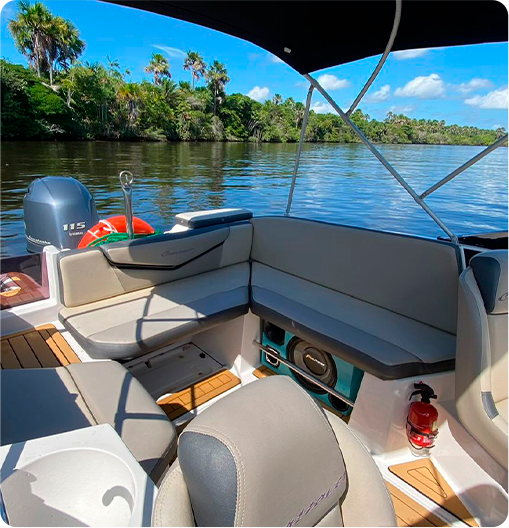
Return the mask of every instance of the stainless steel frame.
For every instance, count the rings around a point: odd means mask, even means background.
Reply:
[[[274,349],[264,345],[253,339],[253,344],[266,353],[279,361],[288,368],[300,375],[319,387],[323,390],[344,402],[354,408],[354,402],[348,398],[312,376],[312,375],[305,371],[283,357]]]
[[[377,76],[391,50],[398,28],[401,15],[401,0],[396,0],[396,9],[393,27],[389,40],[383,55],[372,74],[347,112],[344,112],[318,81],[308,74],[303,76],[311,83],[306,102],[306,107],[292,180],[286,211],[286,217],[290,214],[296,180],[308,118],[313,88],[319,91],[347,125],[351,128],[356,135],[415,201],[447,235],[454,243],[458,244],[458,238],[425,202],[425,198],[464,171],[482,159],[488,154],[509,140],[507,134],[501,138],[425,191],[419,195],[415,191],[381,153],[367,138],[357,126],[351,121],[350,116]]]
[[[305,113],[304,113],[299,142],[293,174],[292,181],[289,193],[286,211],[286,216],[290,215],[290,211],[293,198],[294,191],[298,169],[306,131],[313,91],[314,88],[311,84],[306,99]]]
[[[422,200],[464,171],[479,161],[491,152],[508,141],[508,134],[505,135],[472,158],[464,164],[453,171],[448,175],[425,191],[419,196]]]
[[[450,237],[453,242],[458,243],[457,236],[448,228],[419,196],[407,182],[386,159],[381,153],[366,137],[362,132],[351,120],[341,108],[337,104],[322,86],[314,78],[309,75],[304,76],[324,97],[336,111],[343,120],[353,131],[358,137],[390,173],[410,195],[418,205],[420,205],[424,210],[446,234]]]

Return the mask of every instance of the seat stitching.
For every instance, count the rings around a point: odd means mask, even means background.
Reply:
[[[162,521],[161,516],[161,506],[168,493],[169,493],[170,485],[176,478],[177,474],[179,470],[181,470],[179,465],[168,477],[168,485],[165,485],[162,495],[160,493],[161,500],[157,500],[155,509],[156,521]]]

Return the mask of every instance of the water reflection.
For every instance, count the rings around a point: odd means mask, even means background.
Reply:
[[[142,143],[96,142],[2,143],[1,256],[25,253],[22,201],[28,185],[36,176],[65,175],[76,177],[91,189],[101,217],[123,213],[123,203],[117,175],[122,169],[130,169],[135,175],[134,212],[160,230],[170,226],[176,213],[189,210],[241,206],[252,210],[256,214],[281,214],[285,209],[297,145],[238,143]],[[295,215],[354,225],[434,236],[443,234],[363,145],[306,144],[304,149],[292,210]],[[427,202],[454,231],[461,234],[475,231],[507,229],[507,148],[501,148],[432,195]],[[419,193],[480,151],[481,147],[381,145],[380,149]]]

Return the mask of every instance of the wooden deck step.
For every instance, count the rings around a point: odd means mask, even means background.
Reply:
[[[439,506],[470,526],[477,527],[478,525],[473,517],[428,457],[406,463],[398,464],[388,468],[395,475],[414,488]]]
[[[3,337],[1,340],[1,356],[0,361],[2,369],[39,368],[50,368],[54,367],[65,366],[71,363],[77,363],[81,362],[76,354],[54,325],[44,325],[39,327],[30,329],[22,332]]]
[[[171,421],[207,402],[241,383],[240,379],[230,372],[226,370],[222,370],[208,378],[197,383],[183,390],[173,394],[157,402]]]

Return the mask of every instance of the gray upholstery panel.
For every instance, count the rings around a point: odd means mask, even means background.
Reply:
[[[187,336],[247,313],[249,304],[249,265],[246,263],[173,282],[80,307],[62,309],[59,318],[75,338],[93,358],[106,359],[131,358],[161,347]]]
[[[352,430],[338,416],[326,410],[325,414],[332,427],[342,452],[348,477],[348,489],[340,503],[343,523],[346,527],[397,526],[393,504],[380,471],[367,450]]]
[[[396,519],[391,499],[381,474],[369,453],[345,423],[335,415],[319,408],[314,400],[291,379],[284,376],[275,376],[254,382],[227,396],[203,412],[188,425],[181,435],[178,458],[161,483],[154,509],[153,526],[192,526],[193,511],[197,526],[368,526],[396,526]],[[330,486],[330,482],[339,482],[345,469],[347,488]]]
[[[188,432],[185,436],[185,440],[180,446],[178,456],[180,466],[183,472],[190,496],[195,519],[198,526],[234,526],[237,501],[237,468],[232,454],[226,445],[216,438],[205,434]]]
[[[229,235],[229,227],[177,238],[171,234],[162,235],[154,238],[115,243],[106,245],[100,247],[105,254],[110,263],[117,265],[165,267],[175,267],[183,264],[204,254],[225,241]]]
[[[159,478],[176,450],[176,435],[175,428],[160,408],[138,381],[123,367],[116,362],[102,361],[67,365],[67,367],[36,369],[4,370],[1,377],[1,441],[3,445],[56,434],[103,423],[112,425],[135,457],[154,480]]]
[[[111,424],[146,472],[156,481],[167,466],[176,449],[177,436],[174,426],[142,385],[126,369],[116,362],[89,362],[69,365],[66,368],[86,402],[88,407],[98,423],[107,423]]]
[[[481,253],[473,257],[469,264],[473,271],[478,286],[484,302],[486,313],[495,315],[508,313],[508,273],[507,250],[494,250]]]
[[[328,351],[382,379],[392,379],[441,371],[454,368],[455,346],[455,336],[380,308],[257,263],[252,264],[252,308],[253,313],[321,346]]]
[[[487,315],[489,337],[491,372],[491,390],[495,402],[507,399],[509,394],[508,385],[508,318],[507,314],[500,314],[496,315]]]
[[[211,472],[224,468],[229,476],[228,483],[223,483],[229,490],[233,484],[231,459],[236,463],[236,477],[235,526],[313,526],[337,505],[346,488],[346,475],[340,449],[329,423],[315,401],[289,377],[274,376],[250,384],[228,395],[196,417],[182,433],[179,442],[179,458],[184,452],[186,464],[180,463],[184,478],[188,485],[192,505],[200,501],[200,522],[203,518],[207,524],[218,521],[231,525],[231,510],[233,495],[225,499],[226,503],[218,504],[208,479],[221,479],[223,475],[206,474],[198,465],[203,462],[202,454],[203,442],[196,442],[197,435],[213,437],[220,442],[209,443],[207,449],[218,450],[218,463],[210,466]],[[224,451],[224,445],[231,454],[230,458]],[[222,506],[223,511],[211,513]]]
[[[225,267],[245,262],[249,259],[252,237],[252,225],[247,223],[232,226],[165,235],[151,240],[138,240],[89,249],[64,252],[59,256],[59,270],[62,293],[62,301],[65,307],[75,307],[174,281],[216,270]],[[111,266],[106,257],[109,252],[123,261],[122,267]],[[157,265],[176,264],[177,268],[158,269]],[[142,267],[136,268],[129,267],[140,263]]]
[[[208,210],[193,212],[178,213],[175,217],[176,224],[182,225],[194,229],[215,225],[232,223],[250,219],[253,217],[253,213],[248,210],[240,208],[224,208],[222,209]]]
[[[150,316],[128,321],[120,325],[86,336],[76,328],[75,323],[78,318],[70,320],[61,320],[69,331],[93,359],[129,359],[162,347],[189,336],[243,315],[247,313],[249,300],[248,288],[244,287],[233,291],[217,294],[171,309]]]
[[[507,469],[508,461],[508,437],[507,424],[498,414],[491,420],[484,405],[482,393],[491,392],[493,387],[490,347],[490,339],[488,322],[483,300],[474,276],[473,271],[469,266],[460,277],[458,312],[457,362],[455,376],[455,398],[459,419],[467,430],[485,449],[492,456],[503,466]],[[498,369],[499,376],[507,376],[507,370]],[[502,397],[502,392],[497,392],[498,399]],[[501,315],[497,315],[489,317],[508,317]]]
[[[188,490],[182,474],[178,459],[172,465],[169,470],[160,483],[159,490],[156,498],[152,515],[152,526],[161,527],[192,527],[196,526]]]
[[[252,256],[253,260],[277,269],[454,334],[456,330],[457,302],[457,287],[459,271],[459,249],[452,244],[412,237],[293,218],[279,217],[263,217],[250,220],[254,226]]]

